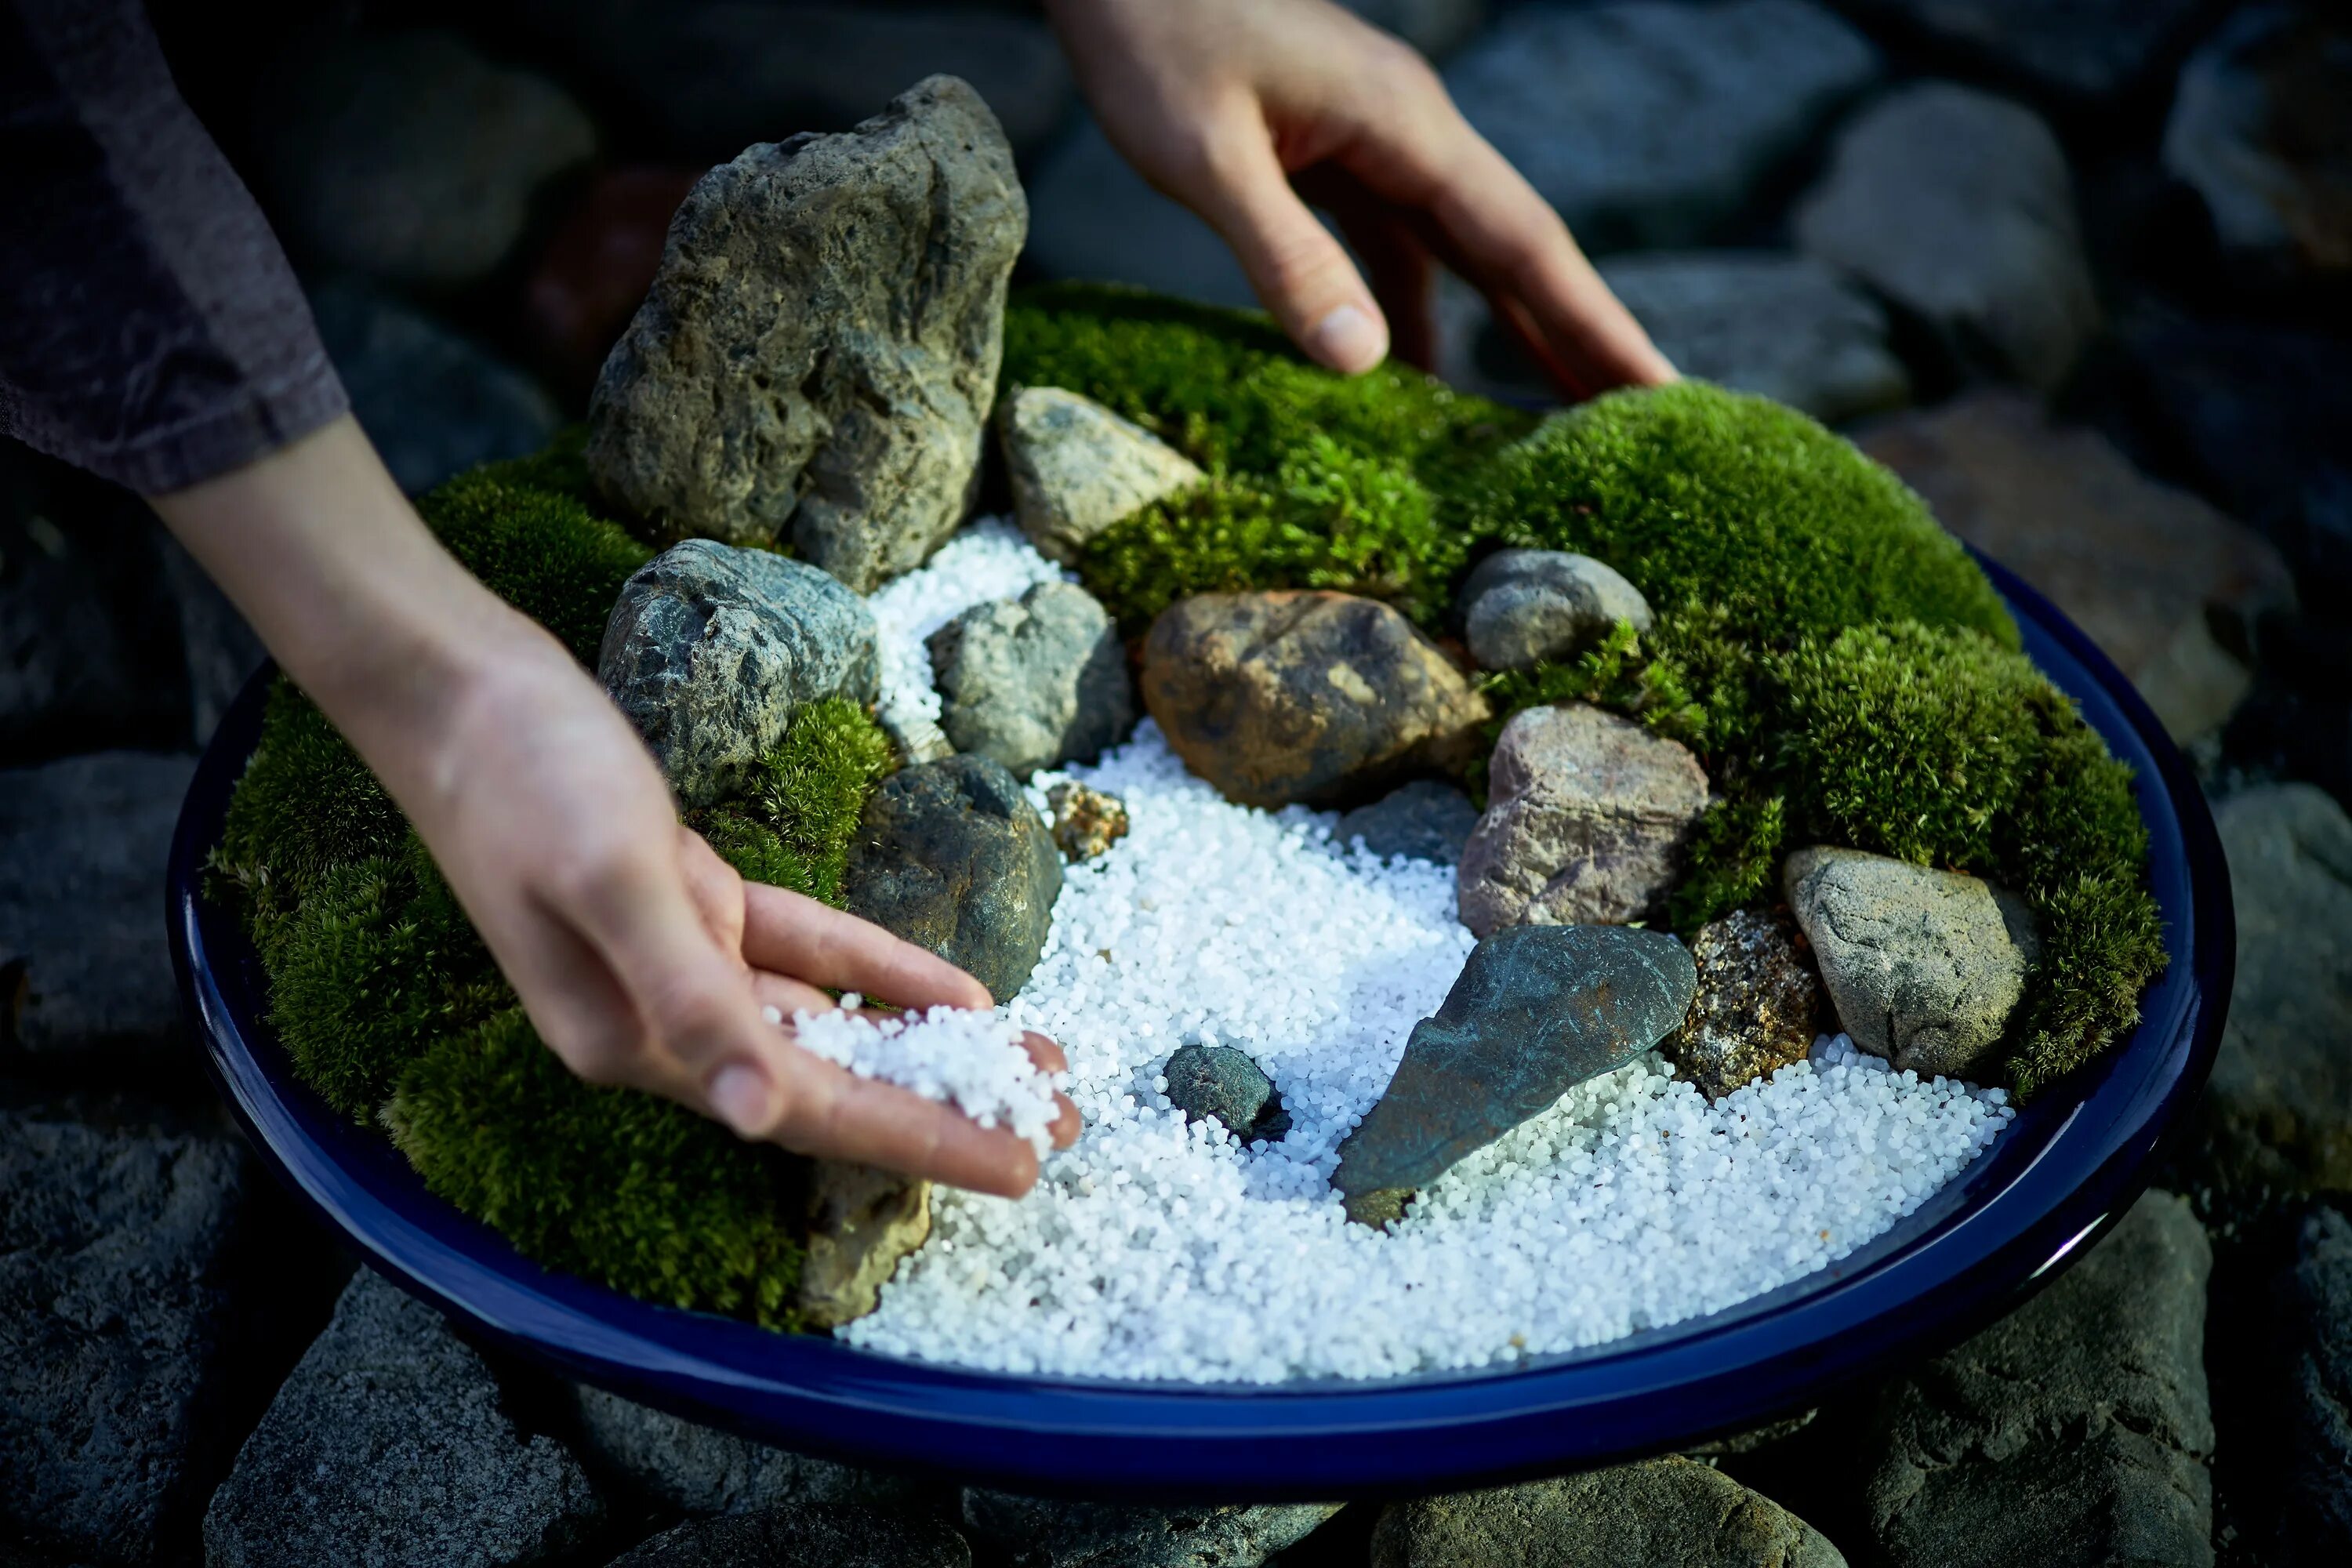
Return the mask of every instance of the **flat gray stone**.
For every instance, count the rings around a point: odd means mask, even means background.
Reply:
[[[1792,222],[1800,248],[1853,274],[1937,330],[1956,363],[1971,371],[2016,379],[2046,393],[2059,384],[2100,322],[2100,311],[2080,233],[2073,179],[2062,146],[2042,120],[2016,103],[1954,83],[1932,81],[1900,88],[1872,104],[1840,131],[1827,172],[1795,209]]]
[[[1467,575],[1459,592],[1465,642],[1477,664],[1489,670],[1524,669],[1540,661],[1561,661],[1601,640],[1622,621],[1644,633],[1654,625],[1651,609],[1642,594],[1612,566],[1591,557],[1559,551],[1507,548],[1485,557]]]
[[[1260,1568],[1276,1553],[1297,1543],[1339,1510],[1339,1504],[1209,1506],[1179,1509],[1046,1500],[971,1488],[963,1494],[963,1520],[968,1533],[1009,1568]]]
[[[1782,402],[1830,424],[1905,405],[1911,400],[1910,375],[1891,347],[1885,310],[1869,293],[1814,258],[1789,251],[1635,251],[1604,258],[1599,265],[1604,279],[1683,374]]]
[[[1588,250],[1677,247],[1709,241],[1748,212],[1769,178],[1802,153],[1829,118],[1874,81],[1880,69],[1879,53],[1862,35],[1826,8],[1800,0],[1738,0],[1700,7],[1643,0],[1592,5],[1540,4],[1516,7],[1448,63],[1444,82],[1468,119],[1557,207]]]
[[[224,1138],[116,1132],[0,1110],[0,1540],[73,1562],[147,1563],[191,1531],[209,1478],[217,1473],[238,1319],[254,1306],[238,1293],[230,1270],[251,1205],[240,1146]]]
[[[1019,523],[1042,554],[1075,565],[1088,542],[1116,522],[1159,500],[1201,483],[1206,477],[1197,466],[1143,429],[1079,394],[1055,387],[1013,388],[1000,399],[996,419]]]
[[[163,875],[172,837],[195,759],[179,754],[110,751],[0,773],[0,1053],[14,1050],[58,1062],[96,1051],[129,1047],[149,1051],[182,1037],[180,1002],[165,940]]]
[[[1475,1492],[1423,1498],[1388,1506],[1382,1511],[1372,1540],[1371,1568],[1844,1568],[1845,1558],[1808,1523],[1706,1465],[1671,1457],[1557,1479]]]
[[[2215,1442],[2202,1356],[2210,1247],[2187,1203],[2151,1190],[2086,1257],[2007,1319],[1885,1389],[1861,1455],[1875,1461],[1866,1487],[1873,1541],[1891,1568],[2000,1568],[2023,1562],[2057,1568],[2118,1563],[2206,1568],[2213,1563],[2210,1479],[2205,1465]]]
[[[598,679],[649,744],[683,803],[706,805],[734,788],[786,732],[793,713],[804,704],[838,696],[866,705],[879,693],[877,626],[864,602],[823,570],[772,552],[691,539],[670,548],[628,578],[609,619],[598,659]]]
[[[1630,927],[1541,925],[1511,928],[1480,941],[1436,1015],[1415,1025],[1391,1081],[1341,1146],[1332,1185],[1349,1197],[1425,1185],[1465,1156],[1552,1106],[1570,1088],[1625,1064],[1680,1025],[1693,999],[1696,976],[1690,953],[1669,934]]]
[[[1342,814],[1334,830],[1334,839],[1343,846],[1360,838],[1368,851],[1385,858],[1404,857],[1445,865],[1456,865],[1480,814],[1466,794],[1451,784],[1421,779],[1400,786],[1377,801]]]
[[[1680,872],[1684,846],[1709,800],[1709,782],[1690,751],[1630,720],[1583,703],[1526,709],[1507,722],[1490,758],[1488,806],[1465,846],[1458,871],[1458,908],[1464,924],[1481,937],[1517,924],[1618,923],[1654,914]]]
[[[2032,918],[2020,900],[1979,879],[1844,848],[1817,847],[1794,850],[1783,864],[1786,898],[1811,946],[1843,1028],[1858,1047],[1926,1077],[1968,1078],[2000,1038],[2038,950]]]
[[[582,1457],[594,1470],[616,1479],[633,1495],[667,1510],[695,1516],[754,1514],[772,1509],[855,1504],[903,1512],[930,1498],[937,1489],[904,1478],[770,1447],[646,1406],[591,1385],[573,1384],[572,1391]]]
[[[970,85],[943,75],[924,79],[853,132],[755,145],[703,177],[677,212],[651,293],[605,363],[590,405],[588,464],[607,494],[676,538],[703,535],[741,543],[788,539],[800,554],[862,593],[918,564],[961,523],[970,503],[1000,360],[1006,284],[1026,227],[1026,205],[999,123]]]
[[[970,1568],[972,1554],[964,1540],[943,1520],[902,1510],[837,1505],[788,1505],[686,1522],[642,1543],[610,1564],[608,1568]]]
[[[960,754],[944,761],[899,770],[870,795],[844,872],[844,905],[848,910],[947,959],[981,981],[1001,1003],[1019,993],[1042,952],[1062,882],[1062,861],[1048,827],[1008,771],[989,758]]]
[[[1083,587],[1057,581],[1036,584],[1016,599],[975,605],[933,633],[928,644],[942,706],[940,726],[957,751],[992,757],[1021,778],[1072,762],[1090,762],[1124,737],[1135,721],[1135,703],[1125,648],[1107,611]]]

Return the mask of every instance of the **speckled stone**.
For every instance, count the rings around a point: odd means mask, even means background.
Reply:
[[[1094,858],[1107,853],[1111,846],[1129,831],[1129,816],[1120,797],[1075,781],[1055,784],[1047,793],[1054,840],[1066,859],[1074,863]]]
[[[1805,954],[1795,922],[1786,910],[1738,910],[1699,929],[1690,945],[1697,973],[1697,990],[1683,1026],[1662,1043],[1661,1050],[1711,1101],[1806,1057],[1815,1035],[1821,997],[1819,983]]]
[[[1227,1046],[1205,1047],[1194,1044],[1181,1047],[1171,1054],[1163,1070],[1169,1100],[1192,1121],[1214,1119],[1245,1142],[1261,1140],[1276,1142],[1287,1133],[1292,1122],[1270,1078],[1246,1052]]]

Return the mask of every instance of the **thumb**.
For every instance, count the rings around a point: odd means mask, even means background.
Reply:
[[[1385,359],[1391,343],[1388,324],[1348,253],[1294,191],[1263,131],[1236,137],[1239,147],[1230,163],[1217,171],[1197,205],[1234,252],[1260,300],[1288,333],[1313,359],[1328,367],[1349,374],[1370,370]]]

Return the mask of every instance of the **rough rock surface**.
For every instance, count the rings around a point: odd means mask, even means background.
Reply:
[[[1236,803],[1270,808],[1286,804],[1344,805],[1375,793],[1407,771],[1459,766],[1472,760],[1487,708],[1445,656],[1401,614],[1384,604],[1332,592],[1277,592],[1195,595],[1162,611],[1145,640],[1141,685],[1146,706],[1186,765]]]
[[[1880,1457],[1866,1487],[1870,1529],[1890,1568],[1976,1568],[2016,1563],[2210,1565],[2211,1487],[2205,1463],[2214,1440],[2202,1355],[2210,1245],[2186,1203],[2168,1193],[2149,1191],[2082,1260],[2012,1315],[1885,1390],[1864,1452]]]
[[[2352,271],[2352,142],[2344,127],[2345,61],[2352,52],[2352,26],[2337,8],[2273,4],[2242,9],[2200,47],[2182,69],[2162,146],[2166,169],[2195,188],[2206,204],[2224,251],[2259,279],[2342,278]]]
[[[1524,669],[1541,660],[1562,660],[1603,637],[1620,622],[1630,623],[1637,632],[1648,631],[1654,622],[1651,608],[1638,590],[1612,567],[1593,558],[1560,551],[1510,548],[1486,556],[1467,575],[1458,595],[1465,641],[1476,664],[1488,670]]]
[[[1610,286],[1682,374],[1786,403],[1829,423],[1906,405],[1912,393],[1908,373],[1891,347],[1885,310],[1869,293],[1814,258],[1783,251],[1627,252],[1603,259],[1599,268]]]
[[[891,742],[901,766],[942,761],[955,753],[955,748],[935,721],[919,713],[910,713],[886,706],[876,714],[877,721]]]
[[[1793,921],[1784,910],[1739,910],[1698,929],[1690,945],[1696,972],[1696,994],[1682,1025],[1659,1047],[1709,1100],[1718,1099],[1805,1058],[1815,1037],[1821,989]]]
[[[2230,867],[2237,922],[2237,968],[2225,1034],[2198,1109],[2190,1155],[2200,1181],[2234,1200],[2252,1203],[2306,1190],[2352,1189],[2352,969],[2342,944],[2352,929],[2352,821],[2332,797],[2307,784],[2254,787],[2220,801],[2214,814]]]
[[[2129,677],[2177,739],[2189,741],[2220,726],[2252,686],[2250,655],[2260,617],[2294,604],[2294,582],[2283,557],[2262,537],[2189,492],[2146,479],[2099,434],[2052,426],[2032,400],[2015,393],[1987,391],[1877,425],[1860,443],[1925,497],[1944,526],[2017,572],[2055,602]]]
[[[0,1542],[46,1548],[70,1562],[150,1562],[166,1535],[192,1526],[203,1479],[218,1469],[216,1419],[237,1303],[228,1268],[248,1204],[238,1146],[219,1138],[118,1133],[0,1110]]]
[[[1979,879],[1843,848],[1814,846],[1790,853],[1782,868],[1786,897],[1813,952],[1843,1028],[1858,1047],[1919,1074],[1967,1078],[1988,1049],[1997,1043],[2038,949],[2031,915],[2015,897]]]
[[[1426,859],[1437,864],[1456,865],[1480,815],[1467,795],[1456,787],[1428,779],[1408,783],[1370,804],[1342,814],[1334,831],[1334,839],[1343,846],[1361,837],[1367,849],[1375,855]]]
[[[970,1568],[972,1554],[961,1536],[945,1521],[919,1512],[852,1506],[784,1506],[688,1521],[643,1542],[610,1564],[608,1568]]]
[[[402,489],[412,497],[481,463],[526,456],[545,447],[562,424],[562,415],[552,397],[528,374],[445,324],[397,298],[348,278],[332,279],[309,293],[322,344],[351,397],[353,413]]]
[[[1025,229],[1025,204],[998,122],[969,86],[951,77],[929,77],[852,132],[756,145],[704,177],[678,211],[653,290],[606,363],[591,404],[588,461],[603,489],[677,537],[701,534],[740,542],[788,538],[801,554],[862,593],[917,564],[961,522],[972,489],[999,363],[1006,283]]]
[[[1047,827],[1010,773],[989,758],[959,755],[941,762],[901,770],[869,796],[845,873],[845,908],[969,971],[1001,1001],[1016,994],[1041,955],[1062,881],[1062,863]]]
[[[996,417],[1019,525],[1043,554],[1066,563],[1076,563],[1087,542],[1108,527],[1143,508],[1201,482],[1206,477],[1197,466],[1153,436],[1087,397],[1055,387],[1021,387],[1001,398]]]
[[[2099,322],[2099,309],[2080,234],[2072,176],[2063,150],[2046,124],[2022,106],[1954,83],[1928,82],[1896,89],[1862,112],[1841,132],[1828,170],[1793,215],[1799,247],[1851,273],[1937,330],[1956,361],[1967,368],[2013,377],[2046,393],[2063,379]]]
[[[1478,936],[1520,923],[1616,923],[1640,919],[1654,911],[1677,873],[1684,844],[1708,801],[1708,783],[1695,757],[1679,743],[1656,736],[1637,723],[1583,703],[1524,710],[1506,725],[1490,760],[1488,805],[1463,852],[1458,876],[1460,918]]]
[[[921,1482],[770,1447],[663,1412],[586,1384],[572,1387],[582,1456],[599,1473],[618,1479],[628,1491],[665,1510],[699,1516],[753,1513],[776,1507],[852,1504],[900,1510],[930,1496]]]
[[[478,1354],[454,1335],[437,1313],[364,1268],[347,1288],[331,1321],[280,1389],[205,1511],[204,1532],[207,1568],[301,1568],[319,1563],[520,1565],[558,1560],[586,1543],[603,1521],[603,1506],[576,1458],[551,1436],[523,1435],[504,1408],[499,1385]]]
[[[1047,793],[1048,806],[1052,814],[1051,830],[1055,844],[1066,859],[1074,863],[1099,857],[1128,833],[1130,820],[1121,798],[1076,781],[1055,784]]]
[[[924,1244],[930,1231],[930,1184],[861,1163],[819,1159],[812,1163],[805,1254],[797,1300],[813,1327],[833,1329],[875,1310],[881,1287],[890,1279],[900,1260]]]
[[[161,874],[194,761],[188,756],[122,752],[84,755],[35,768],[0,772],[0,1056],[12,1049],[54,1058],[96,1047],[158,1046],[180,1036],[179,999],[163,931]]]
[[[1669,934],[1628,927],[1549,925],[1509,929],[1480,941],[1436,1015],[1415,1025],[1391,1084],[1342,1144],[1333,1185],[1350,1196],[1423,1186],[1467,1155],[1552,1105],[1568,1089],[1649,1049],[1681,1023],[1690,1005],[1697,977],[1689,952]]]
[[[626,580],[598,652],[598,679],[650,745],[682,801],[700,805],[723,795],[783,738],[793,711],[804,703],[838,696],[870,704],[879,689],[877,635],[871,614],[858,598],[824,572],[772,552],[691,539],[670,548]]]
[[[274,226],[298,256],[326,269],[349,269],[405,287],[449,290],[479,282],[508,258],[530,225],[533,203],[552,180],[587,163],[595,150],[595,129],[581,108],[544,77],[489,62],[455,33],[436,28],[366,33],[329,27],[281,56],[259,100],[267,112],[254,144]]]
[[[1300,1542],[1339,1510],[1339,1504],[1208,1506],[1175,1510],[1133,1505],[1053,1501],[974,1489],[964,1493],[963,1516],[968,1534],[1011,1568],[1260,1568],[1276,1553]]]
[[[1271,1079],[1247,1053],[1231,1047],[1188,1044],[1172,1052],[1163,1069],[1168,1098],[1190,1122],[1213,1118],[1244,1142],[1277,1142],[1288,1132],[1292,1122]]]
[[[932,634],[928,645],[942,704],[940,727],[957,751],[992,757],[1024,780],[1037,769],[1091,760],[1123,738],[1134,721],[1134,701],[1124,647],[1108,614],[1093,596],[1075,584],[1055,581],[1035,584],[1018,598],[974,605]]]
[[[1895,26],[1974,66],[2017,78],[2036,90],[2090,107],[2139,87],[2169,56],[2186,29],[2195,27],[2210,8],[2200,0],[1848,0],[1848,8],[1864,20]]]
[[[1673,1457],[1490,1490],[1415,1499],[1384,1508],[1372,1538],[1371,1568],[1844,1568],[1845,1558],[1807,1522],[1708,1466]]]
[[[1798,0],[1738,0],[1701,8],[1642,0],[1590,5],[1532,5],[1515,9],[1449,64],[1444,81],[1472,122],[1559,209],[1589,249],[1605,250],[1704,243],[1746,214],[1759,187],[1801,152],[1828,118],[1875,79],[1878,53],[1861,34],[1825,8]]]
[[[2284,1421],[2277,1446],[2285,1461],[2276,1554],[2270,1560],[2294,1568],[2352,1562],[2352,1219],[2336,1208],[2315,1207],[2301,1220],[2294,1260],[2274,1287]]]

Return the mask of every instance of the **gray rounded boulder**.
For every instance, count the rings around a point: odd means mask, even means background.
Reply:
[[[929,647],[942,702],[940,727],[958,752],[991,756],[1020,777],[1071,761],[1089,761],[1120,739],[1134,722],[1135,703],[1124,650],[1108,612],[1084,589],[1068,583],[1046,581],[1032,587],[1018,599],[973,605],[931,636]]]
[[[1521,669],[1540,661],[1561,659],[1601,640],[1621,620],[1645,633],[1654,625],[1651,607],[1635,586],[1608,564],[1588,556],[1549,550],[1506,550],[1486,557],[1469,574],[1461,591],[1465,641],[1477,663],[1486,669]]]

